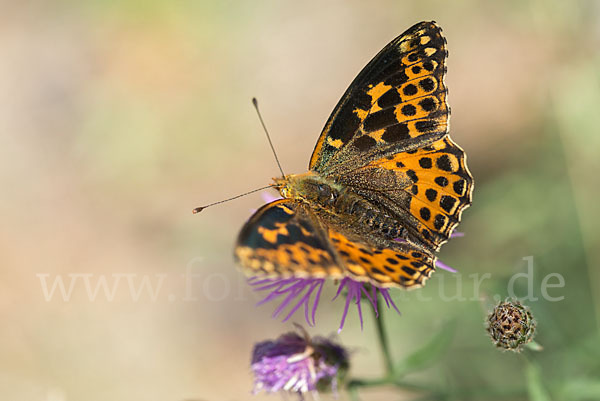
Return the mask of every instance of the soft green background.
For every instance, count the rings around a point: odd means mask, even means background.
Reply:
[[[0,20],[0,299],[0,393],[5,400],[80,401],[249,400],[249,355],[253,342],[276,336],[291,327],[269,317],[275,305],[253,307],[259,297],[248,289],[232,262],[231,251],[238,229],[261,200],[258,194],[191,216],[191,208],[264,185],[278,172],[249,99],[257,95],[285,171],[303,172],[321,127],[349,82],[380,48],[415,22],[434,19],[443,27],[449,45],[448,77],[453,139],[466,150],[476,185],[473,206],[464,213],[460,230],[467,234],[442,248],[440,259],[460,270],[460,277],[440,270],[422,291],[392,293],[404,315],[385,315],[395,358],[407,357],[455,319],[456,329],[449,347],[424,370],[405,377],[454,399],[600,400],[600,284],[599,185],[600,127],[600,7],[598,1],[308,1],[137,1],[44,1],[2,2]],[[537,341],[545,347],[543,353],[518,355],[496,351],[485,335],[483,319],[495,298],[506,296],[510,276],[527,270],[527,256],[533,256],[534,301],[526,300],[538,322]],[[362,333],[353,310],[339,339],[353,349],[354,376],[375,377],[382,371],[371,316],[367,314]],[[331,285],[318,311],[315,334],[334,334],[339,322],[343,302],[326,302],[334,290]],[[70,299],[45,299],[42,284],[45,273],[50,285],[55,278],[76,279]],[[110,283],[122,276],[112,301],[102,294],[90,301],[84,283],[85,273],[93,286],[103,277]],[[366,400],[415,399],[424,394],[371,388],[360,393]],[[127,279],[138,287],[145,274],[153,285],[164,278],[155,300],[146,293],[133,300]],[[543,300],[540,288],[545,275],[562,274],[566,286],[547,290],[558,302]],[[480,299],[474,299],[472,274],[491,273],[481,286]],[[193,300],[182,276],[189,264],[197,276],[191,284]],[[526,279],[518,279],[516,295],[527,296]]]

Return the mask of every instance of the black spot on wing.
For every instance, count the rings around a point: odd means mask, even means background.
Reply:
[[[433,91],[435,88],[435,81],[429,77],[419,81],[419,85],[424,91],[429,92]]]
[[[446,217],[445,216],[441,214],[437,214],[434,221],[434,227],[436,230],[440,230],[443,228],[446,221]]]
[[[415,124],[416,129],[420,132],[422,133],[434,130],[437,126],[437,122],[434,120],[420,120],[422,121],[417,121]]]
[[[362,263],[369,265],[371,263],[370,259],[366,258],[367,257],[360,256],[359,259]]]
[[[429,188],[425,191],[426,198],[431,202],[433,202],[436,198],[438,194],[436,190]]]
[[[411,276],[413,276],[416,272],[415,270],[410,267],[406,266],[403,266],[402,269],[404,272]]]
[[[371,137],[367,135],[363,135],[356,139],[353,143],[353,144],[357,150],[362,151],[362,152],[367,151],[372,148],[376,145],[376,140]]]
[[[379,274],[383,275],[384,273],[383,271],[375,267],[372,267],[371,270],[372,273]]]
[[[446,195],[442,196],[440,201],[440,205],[442,209],[449,213],[453,208],[457,201],[456,199],[450,196]]]
[[[396,124],[386,128],[381,138],[383,141],[390,143],[400,142],[399,141],[410,139],[409,129],[406,123],[399,123],[401,124]]]
[[[396,105],[402,102],[402,98],[396,89],[392,88],[386,92],[378,99],[377,104],[383,109]]]
[[[428,60],[423,63],[423,68],[428,71],[431,72],[434,70],[434,65],[432,61],[430,60]]]
[[[422,168],[426,169],[430,169],[432,166],[432,162],[431,158],[427,157],[423,157],[419,159],[419,164]]]
[[[462,179],[457,181],[453,184],[453,188],[454,190],[457,194],[462,196],[464,194],[465,190],[465,180]]]
[[[444,171],[451,172],[452,170],[451,162],[449,156],[444,154],[437,159],[436,164],[438,168]]]
[[[448,184],[448,180],[446,177],[442,176],[439,176],[434,179],[434,180],[436,184],[442,187],[446,187]]]
[[[407,104],[401,107],[401,113],[405,116],[413,116],[415,115],[417,111],[415,106],[411,104]]]
[[[418,181],[418,177],[414,170],[407,170],[406,174],[407,174],[409,178],[414,182],[412,183],[417,183]]]
[[[404,95],[409,96],[414,96],[418,91],[417,87],[413,84],[409,84],[405,86],[403,90]]]
[[[418,268],[424,265],[424,263],[419,261],[412,261],[409,263],[413,266]]]
[[[383,128],[393,125],[397,123],[397,121],[394,108],[387,108],[389,109],[384,109],[371,114],[365,119],[363,127],[366,132],[376,131]]]
[[[359,248],[359,251],[364,254],[371,256],[373,255],[373,252],[365,248]]]
[[[437,108],[437,103],[434,98],[430,97],[424,99],[419,102],[419,105],[424,111],[429,112],[433,111]]]

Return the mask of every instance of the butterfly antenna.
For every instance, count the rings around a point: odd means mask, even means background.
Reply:
[[[266,135],[271,148],[278,166],[282,175],[282,177],[285,177],[285,173],[283,171],[279,160],[273,145],[269,134],[259,110],[257,98],[253,97],[252,102],[255,108],[262,126]]]
[[[211,206],[212,206],[230,201],[262,190],[274,187],[274,185],[271,185],[256,189],[255,189],[251,191],[235,196],[231,198],[212,203],[210,204],[193,209],[193,214],[196,214]]]

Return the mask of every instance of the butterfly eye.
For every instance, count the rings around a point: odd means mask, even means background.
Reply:
[[[334,198],[331,189],[328,185],[318,184],[317,185],[317,189],[318,197],[320,201],[325,202],[329,201]]]

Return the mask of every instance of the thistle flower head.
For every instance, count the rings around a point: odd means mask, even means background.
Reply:
[[[487,319],[487,330],[494,344],[500,348],[516,352],[520,352],[525,345],[532,341],[536,326],[535,321],[529,309],[517,300],[509,301],[499,303],[489,315]]]
[[[261,342],[255,345],[252,356],[251,367],[254,374],[254,394],[262,390],[269,392],[288,391],[302,394],[311,391],[325,391],[329,389],[337,393],[338,380],[342,380],[349,366],[347,352],[343,347],[327,339],[320,337],[309,338],[307,334],[303,336],[293,332],[281,335],[278,339]]]

